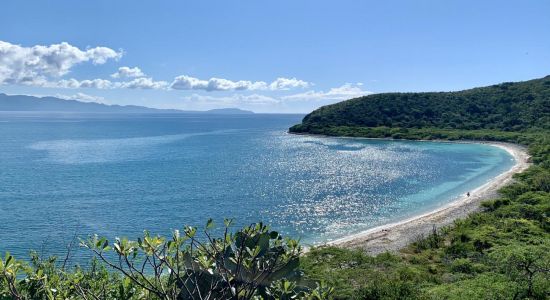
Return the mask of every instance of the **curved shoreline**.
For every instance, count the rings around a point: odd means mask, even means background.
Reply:
[[[428,235],[432,231],[434,226],[438,228],[452,224],[455,220],[467,217],[471,213],[481,210],[481,202],[498,197],[498,190],[512,181],[514,174],[522,172],[530,166],[529,157],[526,147],[517,144],[501,142],[471,141],[447,141],[454,143],[469,143],[484,144],[502,148],[514,157],[515,163],[509,170],[498,175],[488,182],[471,191],[471,197],[464,195],[437,209],[400,221],[379,226],[354,234],[328,242],[323,246],[333,246],[347,248],[361,249],[370,255],[374,255],[388,251],[396,252],[415,241],[418,237]],[[437,142],[437,140],[429,140],[429,142]]]

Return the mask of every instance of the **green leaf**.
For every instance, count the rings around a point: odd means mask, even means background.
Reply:
[[[212,218],[208,219],[206,226],[207,231],[208,230],[214,227],[214,223],[212,219],[210,219]]]

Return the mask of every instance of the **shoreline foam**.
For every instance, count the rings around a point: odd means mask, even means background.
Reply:
[[[498,197],[499,189],[511,182],[514,174],[522,172],[530,166],[528,153],[526,147],[516,144],[500,142],[470,141],[442,141],[444,142],[485,144],[501,148],[505,150],[514,157],[515,163],[508,171],[500,174],[489,181],[473,190],[470,197],[464,195],[453,201],[443,206],[431,211],[399,221],[379,226],[354,234],[328,242],[323,246],[331,246],[360,249],[369,254],[374,255],[388,251],[394,252],[404,248],[420,236],[425,236],[431,232],[434,226],[438,228],[452,224],[455,220],[467,217],[471,213],[481,210],[481,202]],[[428,142],[438,142],[432,140]]]

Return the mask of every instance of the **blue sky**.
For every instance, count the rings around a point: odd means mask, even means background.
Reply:
[[[8,1],[0,2],[0,92],[11,94],[48,95],[114,104],[134,104],[152,107],[200,110],[224,107],[237,107],[258,112],[308,112],[320,106],[365,94],[395,91],[450,91],[508,81],[528,80],[550,74],[550,0],[502,1],[319,1]]]

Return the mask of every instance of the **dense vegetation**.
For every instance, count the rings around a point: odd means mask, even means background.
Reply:
[[[516,182],[501,190],[499,198],[483,203],[484,210],[456,222],[451,226],[435,230],[427,237],[418,237],[415,243],[395,254],[387,253],[371,257],[358,250],[350,250],[327,247],[313,250],[302,260],[302,267],[310,278],[324,281],[335,288],[335,298],[377,299],[550,299],[550,77],[518,83],[509,83],[452,93],[379,94],[350,100],[321,108],[306,116],[302,123],[291,128],[290,132],[346,136],[379,138],[471,140],[492,140],[512,142],[527,145],[534,165],[525,172],[516,176]]]
[[[305,117],[302,123],[291,128],[292,132],[322,133],[329,128],[342,126],[351,127],[425,128],[456,129],[470,130],[489,129],[503,131],[517,131],[545,129],[550,129],[550,75],[545,78],[516,83],[508,83],[456,92],[410,93],[392,93],[376,94],[349,100],[319,108]]]

